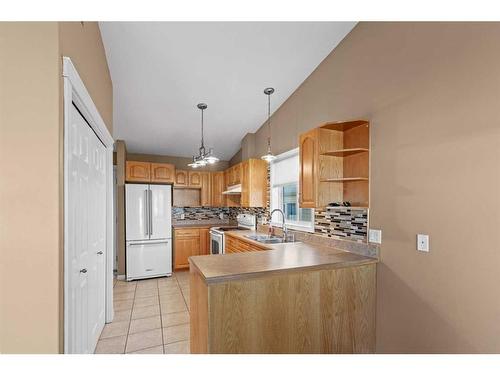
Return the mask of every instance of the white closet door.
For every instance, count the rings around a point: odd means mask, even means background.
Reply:
[[[95,347],[105,323],[105,268],[106,236],[106,194],[105,147],[95,135],[91,134],[90,152],[91,158],[89,185],[91,199],[89,203],[90,204],[89,217],[89,238],[90,270],[88,275],[89,279],[89,335],[91,339],[91,346]],[[93,133],[89,126],[89,131]]]
[[[89,205],[90,145],[91,140],[88,125],[72,105],[71,112],[71,120],[69,132],[69,161],[68,212],[69,216],[68,241],[68,250],[70,268],[68,277],[69,283],[68,329],[69,346],[74,353],[89,353],[88,304],[88,273],[90,261],[89,243],[88,239]]]
[[[71,105],[69,133],[68,156],[68,207],[67,212],[69,216],[68,239],[69,272],[68,279],[68,347],[71,353],[92,353],[94,349],[104,324],[105,296],[105,245],[106,229],[105,206],[104,147],[75,107]],[[97,253],[103,251],[102,255]]]

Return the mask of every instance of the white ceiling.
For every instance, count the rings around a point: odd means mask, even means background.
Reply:
[[[100,27],[113,83],[114,95],[114,139],[125,139],[128,152],[157,154],[189,157],[196,153],[200,142],[200,111],[195,107],[198,102],[209,104],[205,114],[205,145],[214,148],[216,155],[226,161],[239,150],[241,139],[249,132],[255,132],[267,118],[267,98],[263,93],[264,88],[270,86],[277,90],[271,97],[271,111],[277,109],[350,31],[356,22],[251,22],[245,23],[211,22],[101,22]]]

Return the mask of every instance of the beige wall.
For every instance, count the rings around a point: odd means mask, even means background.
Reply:
[[[500,23],[360,23],[272,117],[273,151],[279,153],[298,146],[298,134],[316,126],[323,121],[365,118],[371,121],[372,148],[371,227],[383,229],[382,261],[378,268],[377,352],[500,352],[500,301],[498,297],[500,253],[497,236],[500,225],[500,113],[499,109],[500,89]],[[415,250],[417,233],[429,233],[431,253],[419,253]],[[265,153],[267,130],[261,128],[256,135],[255,157]]]
[[[240,149],[229,161],[229,165],[231,166],[235,165],[239,163],[243,160],[242,157],[242,149]]]
[[[0,162],[3,176],[0,180],[0,247],[0,353],[57,353],[60,349],[60,315],[61,311],[60,298],[61,287],[60,220],[60,129],[59,125],[60,105],[59,77],[61,70],[57,23],[0,23]]]
[[[4,178],[0,180],[0,247],[1,251],[0,274],[0,353],[57,353],[63,351],[63,259],[62,255],[63,228],[62,224],[63,190],[63,156],[62,55],[71,57],[109,129],[112,130],[112,99],[111,82],[108,70],[101,67],[103,63],[107,65],[97,23],[85,23],[85,28],[77,31],[81,24],[61,24],[54,22],[40,23],[0,23],[0,159]]]
[[[61,55],[70,57],[92,98],[110,133],[113,134],[113,92],[112,83],[104,48],[99,28],[97,22],[59,22]]]

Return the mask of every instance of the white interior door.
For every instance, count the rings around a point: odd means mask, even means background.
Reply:
[[[151,212],[150,217],[151,222],[150,227],[150,239],[162,239],[171,238],[171,205],[172,193],[170,185],[149,185],[150,193],[150,208]]]
[[[106,156],[106,149],[99,139],[94,135],[90,140],[90,174],[89,183],[90,197],[89,222],[88,224],[90,268],[88,275],[89,279],[89,328],[92,347],[96,345],[105,322],[105,296],[106,236],[106,168],[105,164]]]
[[[92,353],[104,324],[105,294],[106,207],[106,196],[105,179],[102,174],[105,167],[104,160],[104,147],[75,107],[71,105],[70,114],[70,123],[68,129],[68,178],[67,215],[69,215],[68,225],[67,252],[69,258],[67,294],[68,300],[67,328],[68,346],[73,353]],[[97,254],[101,250],[103,254]]]
[[[149,185],[145,184],[126,184],[126,240],[142,240],[149,239]]]

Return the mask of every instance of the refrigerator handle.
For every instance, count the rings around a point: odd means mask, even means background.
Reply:
[[[144,191],[145,195],[144,216],[145,221],[145,234],[148,235],[149,235],[149,215],[148,190],[146,190]]]
[[[152,201],[153,201],[152,192],[153,191],[149,190],[149,233],[152,237],[153,233],[153,217],[152,210],[153,212]]]

